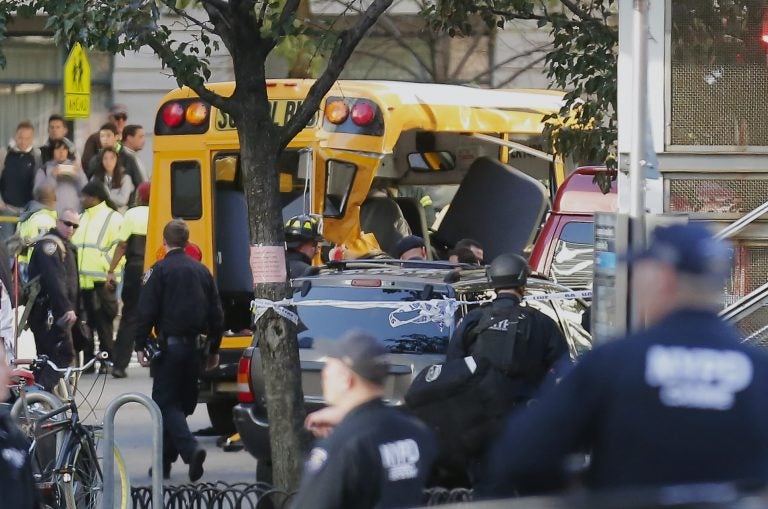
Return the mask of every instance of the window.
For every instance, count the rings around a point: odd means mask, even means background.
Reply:
[[[423,321],[414,319],[420,315],[418,310],[398,310],[391,308],[363,308],[337,307],[332,305],[333,300],[367,302],[376,301],[395,302],[400,301],[404,303],[422,300],[421,294],[422,290],[399,288],[355,288],[343,286],[335,287],[324,287],[314,284],[306,295],[302,297],[300,289],[295,291],[294,297],[297,301],[308,300],[328,300],[329,306],[296,306],[296,311],[300,319],[298,336],[299,348],[313,348],[315,340],[331,341],[343,337],[344,333],[353,329],[362,329],[373,336],[386,347],[390,353],[429,354],[445,353],[450,337],[450,328],[434,320]],[[445,296],[435,291],[431,298],[440,299]]]
[[[171,163],[171,213],[174,218],[191,219],[200,219],[202,215],[202,200],[200,163],[196,161],[183,161]]]
[[[341,217],[344,213],[356,170],[356,165],[334,160],[327,161],[324,215],[328,217]]]
[[[724,2],[720,0],[670,0],[671,11],[670,56],[670,94],[668,143],[673,146],[717,147],[721,150],[735,150],[739,147],[754,146],[768,146],[768,124],[764,121],[768,114],[768,103],[764,99],[768,93],[768,67],[766,59],[768,44],[761,39],[766,28],[764,2]]]
[[[551,271],[553,280],[562,285],[574,288],[591,286],[593,271],[593,259],[594,255],[593,242],[593,222],[569,222],[564,226],[556,243]]]

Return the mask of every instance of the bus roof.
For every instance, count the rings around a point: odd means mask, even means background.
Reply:
[[[358,138],[359,146],[350,146],[348,135],[341,132],[327,132],[321,123],[321,144],[325,146],[347,146],[353,150],[383,153],[391,153],[403,131],[414,130],[466,133],[514,133],[518,135],[540,135],[544,129],[543,115],[559,112],[564,104],[562,92],[550,90],[481,89],[466,86],[385,81],[359,81],[351,80],[337,82],[326,96],[326,100],[336,97],[348,99],[363,98],[376,103],[382,112],[385,128],[384,135],[374,140],[368,137]]]

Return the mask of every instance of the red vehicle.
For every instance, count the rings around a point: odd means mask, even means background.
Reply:
[[[534,245],[529,261],[532,269],[551,278],[555,282],[571,288],[580,288],[591,287],[593,259],[593,216],[595,212],[616,212],[619,207],[615,180],[609,193],[603,194],[593,180],[596,174],[609,171],[603,166],[588,166],[579,168],[566,179],[557,191],[551,211]]]

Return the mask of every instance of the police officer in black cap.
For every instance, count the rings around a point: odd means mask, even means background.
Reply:
[[[492,302],[472,311],[466,315],[452,337],[447,350],[447,361],[471,357],[484,375],[478,389],[485,391],[479,398],[490,398],[484,403],[483,418],[471,429],[463,430],[462,442],[470,461],[476,461],[482,457],[490,441],[501,427],[503,417],[515,407],[532,399],[547,376],[561,359],[568,363],[569,350],[565,338],[555,322],[540,311],[521,303],[530,269],[525,259],[517,254],[500,254],[487,269],[488,279],[498,296]]]
[[[291,218],[285,223],[284,232],[286,243],[286,259],[288,266],[288,272],[291,279],[302,276],[310,266],[319,249],[319,244],[322,240],[322,217],[312,214],[303,214]]]
[[[77,314],[79,307],[79,282],[76,250],[69,240],[79,225],[79,215],[70,209],[61,212],[55,227],[39,239],[33,250],[29,265],[29,276],[30,282],[38,277],[40,290],[33,303],[28,322],[34,335],[38,355],[47,355],[51,361],[60,367],[69,366],[74,358],[74,350],[72,338],[72,328],[78,319]],[[56,385],[61,375],[48,366],[43,366],[36,375],[36,381],[49,391]]]
[[[318,437],[323,437],[312,450],[306,463],[301,487],[292,507],[296,509],[377,508],[413,507],[421,504],[424,485],[435,455],[434,440],[430,431],[420,422],[383,402],[384,386],[388,373],[387,350],[380,342],[365,333],[354,331],[327,348],[328,356],[322,373],[323,395],[329,406],[310,414],[304,425]]]
[[[138,359],[142,366],[150,366],[145,351],[147,340],[153,328],[157,331],[161,354],[153,361],[153,381],[152,398],[158,405],[163,415],[163,475],[167,478],[170,474],[171,464],[180,456],[189,466],[188,476],[193,483],[202,476],[206,452],[192,435],[185,418],[194,412],[198,395],[198,382],[201,366],[205,361],[207,370],[215,368],[220,360],[218,352],[223,330],[223,313],[217,289],[212,276],[206,267],[186,254],[184,250],[189,240],[189,228],[183,220],[176,219],[169,222],[163,230],[163,242],[167,253],[164,259],[152,266],[145,274],[139,300],[135,344]],[[199,341],[202,334],[208,335],[206,343]]]
[[[480,488],[486,496],[505,496],[517,491],[541,491],[563,486],[567,456],[588,446],[592,453],[585,481],[592,490],[652,489],[659,486],[730,482],[764,485],[768,480],[768,357],[764,349],[745,344],[738,329],[717,316],[731,268],[729,245],[700,224],[663,226],[654,230],[648,249],[629,255],[638,291],[632,295],[648,327],[621,340],[611,341],[584,355],[571,372],[535,406],[511,417],[498,443],[491,450],[486,481]]]

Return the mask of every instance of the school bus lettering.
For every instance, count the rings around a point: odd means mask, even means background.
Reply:
[[[270,100],[270,112],[273,122],[278,126],[284,126],[292,119],[299,109],[303,101],[301,100]],[[230,115],[217,109],[216,113],[215,128],[219,131],[227,131],[236,129],[236,125],[234,120]],[[305,126],[311,128],[316,126],[319,115],[316,113]]]

